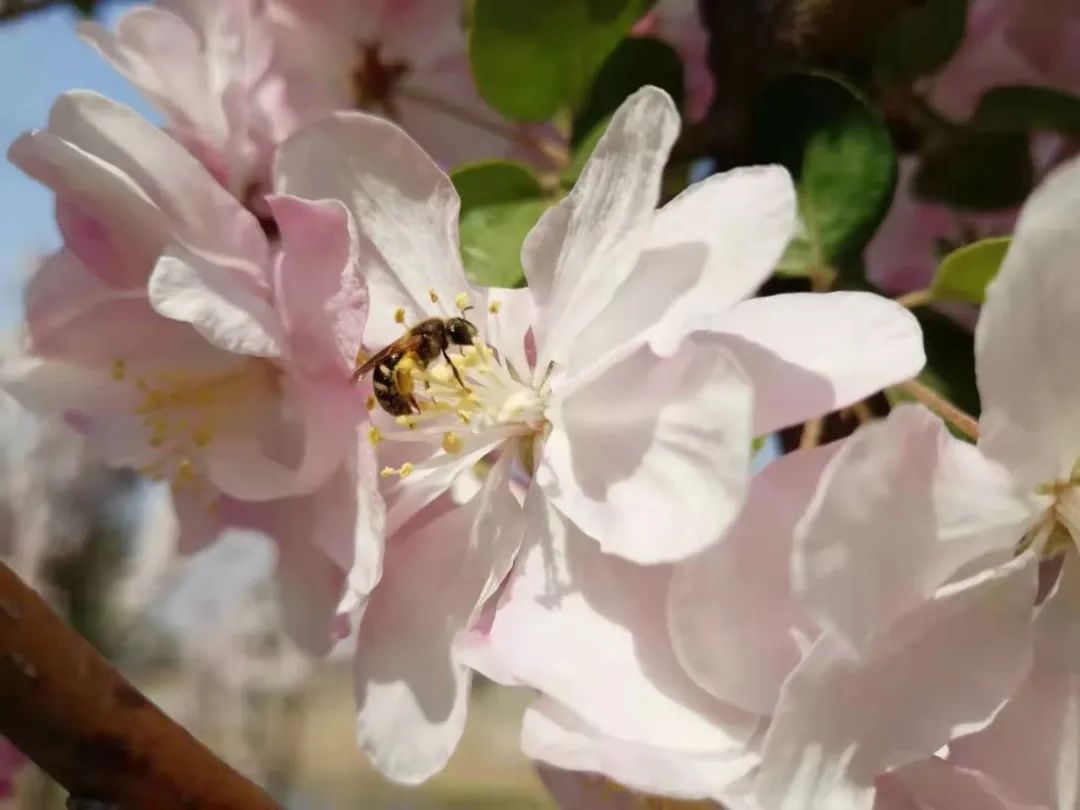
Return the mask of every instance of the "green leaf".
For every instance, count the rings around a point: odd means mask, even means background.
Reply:
[[[989,210],[1014,207],[1024,201],[1034,185],[1034,172],[1026,133],[1017,132],[962,129],[932,145],[923,155],[913,181],[914,193],[921,198],[964,209]]]
[[[982,96],[972,120],[973,125],[985,129],[1025,132],[1032,131],[1050,131],[1072,136],[1080,136],[1080,98],[1062,91],[1046,87],[1018,86],[1003,86],[990,89]]]
[[[546,0],[542,2],[495,0],[474,0],[469,47],[473,72],[481,95],[495,109],[512,120],[537,122],[549,120],[562,108],[578,109],[584,101],[597,71],[609,54],[651,4],[650,0]]]
[[[623,40],[608,57],[600,68],[587,100],[573,124],[572,142],[577,143],[588,136],[598,123],[609,118],[628,96],[645,85],[654,85],[669,92],[678,107],[682,107],[684,92],[683,63],[672,47],[656,39],[636,37]]]
[[[980,304],[984,301],[986,288],[996,275],[1011,242],[1011,237],[992,237],[970,244],[953,251],[944,258],[938,267],[930,288],[934,301],[959,301]]]
[[[524,272],[520,262],[520,250],[525,237],[552,201],[547,199],[529,199],[502,203],[475,208],[462,216],[460,223],[461,252],[467,275],[472,282],[482,286],[503,287],[520,287],[525,285]]]
[[[539,182],[527,166],[516,162],[493,160],[463,166],[452,172],[451,179],[461,199],[461,211],[462,215],[473,209],[493,204],[541,197],[541,188]]]
[[[932,73],[949,59],[963,39],[967,17],[967,0],[927,0],[921,4],[910,6],[898,15],[884,31],[878,43],[876,69],[879,80],[885,83],[906,84],[921,76]]]
[[[796,177],[801,226],[781,263],[780,272],[793,275],[823,274],[862,250],[888,209],[896,183],[897,171],[896,157],[886,125],[857,92],[843,80],[824,74],[785,74],[768,83],[755,99],[752,110],[752,132],[759,162],[780,162]]]

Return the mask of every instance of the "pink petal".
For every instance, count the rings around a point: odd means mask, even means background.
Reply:
[[[822,415],[858,401],[887,386],[914,377],[925,364],[921,331],[916,320],[908,311],[885,298],[861,292],[840,292],[825,294],[787,294],[750,299],[712,318],[711,328],[730,335],[730,348],[755,384],[755,435],[760,435]]]
[[[676,566],[668,602],[668,623],[676,655],[696,684],[720,699],[751,712],[771,715],[783,682],[802,657],[798,641],[799,634],[811,640],[818,634],[806,610],[791,594],[789,572],[794,529],[814,493],[823,469],[841,446],[835,444],[789,454],[772,463],[753,479],[746,505],[722,541]]]
[[[599,734],[658,747],[719,756],[742,750],[757,725],[756,717],[717,702],[692,683],[675,658],[665,621],[665,607],[671,572],[670,566],[641,567],[603,552],[547,503],[535,486],[526,498],[527,535],[532,544],[523,549],[496,613],[490,636],[496,653],[515,678],[570,709]]]
[[[957,807],[966,810],[1043,810],[1043,808],[1021,802],[1009,791],[989,777],[979,772],[956,767],[940,759],[933,757],[901,768],[879,781],[878,801],[874,810],[952,810]],[[884,792],[906,795],[907,803],[884,805],[881,800]]]
[[[678,560],[700,551],[717,539],[739,511],[747,485],[749,468],[751,391],[740,370],[713,334],[698,332],[687,339],[673,356],[660,357],[646,345],[591,378],[570,380],[563,390],[554,387],[547,415],[552,425],[535,478],[558,510],[599,543],[601,550],[644,564]]]
[[[1075,358],[1071,348],[1080,337],[1080,296],[1073,272],[1080,252],[1080,234],[1074,226],[1080,214],[1080,161],[1073,161],[1056,170],[1032,195],[1023,208],[1012,244],[995,280],[990,286],[976,332],[976,368],[983,405],[980,446],[992,457],[1006,464],[1025,486],[1068,476],[1080,452],[1080,377],[1075,372]]]
[[[983,457],[976,448],[951,436],[942,422],[919,405],[895,408],[886,421],[864,426],[850,439],[825,472],[819,492],[799,527],[792,562],[793,586],[823,624],[856,648],[866,645],[892,622],[924,602],[963,567],[977,561],[982,567],[1009,559],[1033,514],[1015,495],[1011,479],[1001,467]]]
[[[679,127],[679,117],[669,96],[655,87],[644,87],[623,102],[591,156],[571,193],[543,215],[523,243],[521,259],[532,291],[543,314],[536,334],[540,353],[538,368],[546,368],[550,361],[565,362],[575,339],[607,304],[631,272],[644,245],[659,196],[662,172]]]
[[[954,741],[950,746],[950,758],[958,764],[985,772],[1007,785],[1026,800],[1051,808],[1074,808],[1080,805],[1080,621],[1080,564],[1071,553],[1066,559],[1056,589],[1040,608],[1035,620],[1035,660],[1028,678],[989,727],[971,736]]]
[[[464,727],[471,673],[454,659],[453,644],[480,606],[492,572],[504,570],[521,540],[520,507],[510,494],[507,481],[512,457],[505,454],[489,473],[482,493],[467,507],[456,509],[408,536],[398,538],[388,546],[382,579],[368,601],[360,629],[354,671],[359,709],[359,744],[383,774],[396,781],[415,785],[441,770],[456,746]]]
[[[779,810],[809,810],[822,807],[839,810],[869,809],[873,804],[873,785],[876,775],[933,754],[952,738],[985,726],[1022,680],[1030,664],[1031,642],[1030,611],[1035,592],[1037,567],[1031,555],[1023,555],[1010,563],[948,587],[906,616],[858,655],[852,655],[846,643],[829,633],[823,634],[784,685],[773,721],[762,745],[763,766],[758,779],[758,797],[765,806]]]

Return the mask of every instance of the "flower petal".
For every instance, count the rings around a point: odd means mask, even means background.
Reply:
[[[359,746],[386,776],[399,782],[417,784],[442,769],[457,743],[463,730],[471,676],[467,668],[453,660],[453,642],[479,608],[492,571],[506,566],[521,541],[520,508],[508,489],[511,455],[506,454],[496,463],[486,479],[483,492],[467,506],[454,509],[410,535],[398,538],[388,546],[382,579],[368,601],[360,628],[354,671],[359,711]]]
[[[824,414],[858,401],[889,385],[914,377],[925,363],[920,326],[910,312],[886,298],[862,292],[838,292],[826,294],[788,294],[750,299],[714,317],[710,327],[731,336],[729,346],[752,380],[755,388],[755,435],[762,435]]]
[[[1080,252],[1080,234],[1074,226],[1080,214],[1080,160],[1073,160],[1053,173],[1031,196],[1023,208],[1009,251],[987,295],[976,330],[976,369],[983,405],[980,446],[992,457],[1004,463],[1026,486],[1068,476],[1080,453],[1080,377],[1076,373],[1074,345],[1080,340],[1080,289],[1075,282],[1075,265]]]
[[[758,718],[717,702],[692,683],[675,658],[666,626],[665,607],[671,572],[670,566],[641,567],[604,553],[546,502],[544,495],[534,486],[525,498],[527,536],[532,544],[523,549],[496,612],[490,635],[497,657],[516,678],[567,707],[602,735],[653,746],[720,756],[741,749],[756,727]]]
[[[725,756],[713,756],[622,741],[602,735],[566,708],[547,698],[540,698],[525,712],[522,729],[522,749],[526,755],[549,766],[541,769],[542,778],[552,787],[544,772],[562,768],[565,776],[555,784],[579,800],[568,805],[558,789],[555,794],[563,808],[624,808],[631,810],[641,806],[641,798],[632,792],[679,798],[698,799],[712,798],[732,791],[732,786],[742,781],[758,763],[758,757],[748,749]],[[607,777],[611,782],[596,778],[597,774]]]
[[[564,362],[575,340],[610,300],[632,270],[645,243],[659,197],[662,172],[679,127],[679,115],[670,97],[658,88],[646,86],[629,97],[616,112],[569,195],[543,215],[524,241],[521,259],[528,281],[542,314],[537,333],[541,370],[551,361]]]
[[[744,509],[721,541],[675,567],[668,604],[668,624],[677,657],[696,683],[718,698],[752,712],[768,715],[773,711],[782,684],[801,657],[797,634],[813,639],[817,633],[804,606],[798,603],[791,592],[789,571],[794,529],[815,491],[824,466],[832,459],[841,444],[837,444],[791,453],[771,463],[753,479]]]
[[[646,345],[639,346],[631,355],[589,378],[570,380],[561,391],[554,387],[547,415],[552,425],[535,478],[554,505],[606,551],[643,564],[677,560],[692,555],[716,540],[738,512],[748,483],[752,390],[717,336],[701,332],[689,336],[675,355],[661,358]]]
[[[918,606],[967,564],[984,557],[983,566],[1009,559],[1033,513],[1016,497],[1008,474],[974,447],[951,436],[942,422],[923,408],[909,405],[896,408],[885,421],[860,428],[828,467],[817,495],[797,530],[792,567],[793,586],[823,625],[855,647],[862,647],[904,613]]]
[[[739,302],[768,279],[793,232],[796,205],[794,187],[787,171],[775,165],[735,169],[694,184],[654,214],[644,249],[632,271],[600,314],[590,323],[572,345],[570,364],[581,366],[629,342],[648,338],[660,346],[673,346],[709,316]]]
[[[957,807],[966,810],[1044,810],[1044,808],[1018,801],[1013,794],[993,779],[979,772],[956,767],[936,757],[931,757],[897,770],[879,781],[878,802],[874,810],[893,810],[893,805],[881,807],[882,793],[886,791],[906,794],[907,803],[898,806],[896,810],[952,810]]]
[[[1080,806],[1080,621],[1080,561],[1071,553],[1067,558],[1055,590],[1040,608],[1035,621],[1035,660],[1027,679],[989,726],[976,734],[954,741],[950,746],[950,759],[959,764],[985,772],[1008,785],[1026,800],[1050,808],[1074,808]]]
[[[459,198],[449,178],[405,132],[389,121],[358,113],[339,113],[301,129],[280,148],[275,170],[276,186],[281,191],[308,199],[337,199],[344,203],[353,216],[361,238],[359,259],[361,273],[367,280],[373,306],[366,337],[370,345],[383,345],[401,335],[401,326],[394,321],[395,307],[404,307],[408,324],[432,315],[455,316],[455,295],[470,291],[460,260],[457,232]],[[431,301],[431,290],[439,300]]]
[[[1031,662],[1031,605],[1035,595],[1037,564],[1029,553],[947,588],[908,614],[861,653],[853,656],[845,642],[826,631],[784,685],[773,721],[763,743],[757,790],[761,803],[776,810],[809,810],[822,807],[838,810],[869,810],[873,803],[873,783],[876,775],[933,754],[952,738],[985,726],[1022,680]]]

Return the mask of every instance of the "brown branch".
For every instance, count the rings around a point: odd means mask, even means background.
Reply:
[[[68,0],[0,0],[0,22],[12,21],[24,15],[34,12],[41,11],[54,6],[68,4]]]
[[[266,793],[225,764],[136,690],[85,640],[65,624],[32,589],[23,583],[6,565],[0,564],[0,732],[75,796],[116,803],[123,810],[275,810],[279,807]]]

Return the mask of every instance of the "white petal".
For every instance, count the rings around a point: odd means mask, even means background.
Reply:
[[[817,632],[806,609],[791,594],[789,571],[794,529],[815,491],[822,471],[841,445],[836,443],[809,450],[791,453],[770,464],[754,478],[743,510],[722,541],[676,566],[668,606],[668,623],[677,656],[695,682],[718,698],[752,712],[768,715],[773,711],[782,684],[801,657],[798,634],[813,640]]]
[[[679,115],[668,94],[654,87],[644,87],[623,102],[591,156],[570,195],[543,215],[523,244],[521,259],[532,291],[543,313],[537,336],[540,353],[539,368],[546,368],[549,361],[564,362],[575,339],[605,306],[633,268],[645,243],[658,200],[663,169],[679,128]]]
[[[455,295],[470,291],[460,261],[457,233],[459,198],[450,180],[410,137],[390,121],[358,113],[339,113],[299,130],[280,148],[274,172],[278,190],[308,199],[338,199],[351,211],[361,237],[359,261],[361,274],[366,277],[373,306],[366,335],[370,344],[388,342],[401,334],[401,326],[393,322],[395,307],[403,306],[410,325],[428,315],[456,315]],[[430,290],[434,291],[439,301],[431,302]]]
[[[1080,454],[1080,376],[1076,372],[1075,347],[1080,339],[1080,287],[1075,282],[1075,269],[1080,258],[1080,232],[1075,226],[1080,213],[1080,161],[1073,160],[1053,173],[1031,196],[1021,212],[1012,244],[996,278],[989,288],[976,331],[976,367],[983,408],[981,446],[993,457],[1003,462],[1028,485],[1067,476]]]
[[[714,700],[694,685],[676,661],[666,627],[665,608],[671,570],[669,566],[641,567],[604,553],[547,504],[542,494],[533,486],[526,499],[527,536],[532,544],[523,550],[496,613],[490,636],[497,655],[517,679],[566,706],[601,734],[663,748],[669,747],[691,752],[718,754],[742,749],[758,723],[755,717]]]
[[[507,480],[512,458],[506,454],[489,472],[483,493],[469,505],[451,511],[411,535],[398,538],[388,546],[382,578],[367,603],[360,630],[354,670],[359,710],[358,743],[385,776],[410,785],[424,781],[442,768],[456,746],[464,727],[471,673],[454,659],[451,646],[476,612],[493,571],[504,566],[521,541],[520,507],[510,494]]]
[[[748,484],[752,390],[716,335],[700,332],[690,335],[674,355],[661,358],[646,345],[639,346],[632,354],[590,378],[571,380],[563,390],[553,390],[548,416],[554,428],[545,443],[536,478],[555,506],[606,551],[643,564],[677,560],[692,555],[716,540],[739,511]]]
[[[535,357],[535,347],[529,348],[533,340],[531,331],[536,319],[536,304],[530,289],[500,289],[490,288],[488,292],[488,309],[486,333],[489,344],[496,348],[502,358],[510,363],[523,381],[530,379]]]
[[[885,421],[865,426],[850,438],[824,474],[820,489],[797,531],[792,568],[794,587],[824,625],[856,647],[866,644],[893,621],[921,603],[966,565],[991,554],[984,566],[1009,559],[1032,514],[1014,494],[1010,477],[999,465],[983,457],[976,448],[951,436],[941,421],[921,407],[908,405],[895,409]]]
[[[642,806],[630,791],[661,796],[691,799],[706,799],[730,792],[757,765],[759,758],[749,749],[713,756],[639,743],[625,742],[600,734],[572,712],[549,699],[541,698],[525,712],[522,728],[522,750],[530,758],[567,771],[579,772],[581,802],[574,806],[584,810],[607,806],[604,800],[624,801],[609,806],[631,808]],[[595,778],[593,774],[603,775],[617,784],[606,783]]]
[[[688,188],[658,211],[652,219],[644,249],[633,270],[598,317],[592,321],[572,345],[571,365],[584,365],[623,344],[647,337],[662,346],[673,346],[693,328],[752,293],[769,276],[791,237],[795,214],[795,189],[786,170],[773,165],[738,169],[715,175]]]
[[[899,769],[879,781],[878,800],[874,810],[894,810],[894,804],[882,806],[882,794],[888,791],[906,794],[907,804],[895,805],[895,810],[952,810],[957,807],[966,810],[1046,810],[1017,800],[1014,795],[993,779],[982,773],[957,767],[936,757],[932,757]]]
[[[730,346],[755,386],[755,435],[762,435],[824,414],[860,400],[892,384],[914,377],[925,363],[920,326],[910,312],[886,298],[862,292],[838,292],[826,294],[789,294],[750,299],[712,318],[710,327],[731,336]]]
[[[237,273],[231,268],[175,244],[169,247],[158,261],[149,280],[148,293],[152,305],[159,314],[175,320],[189,323],[209,341],[225,351],[260,357],[276,357],[281,354],[282,328],[264,290],[252,287],[244,273]]]
[[[1066,559],[1061,576],[1054,591],[1041,607],[1035,621],[1035,659],[1029,677],[989,727],[974,735],[955,741],[950,747],[951,759],[959,764],[986,772],[1008,785],[1026,800],[1051,808],[1063,810],[1080,807],[1080,563],[1073,554]]]
[[[845,643],[826,632],[784,685],[777,710],[763,744],[758,790],[761,803],[774,810],[869,810],[873,803],[873,780],[881,773],[931,755],[954,737],[985,726],[1021,681],[1030,666],[1031,642],[1030,613],[1035,592],[1037,564],[1027,553],[1003,566],[949,587],[906,616],[860,655],[853,656]]]

